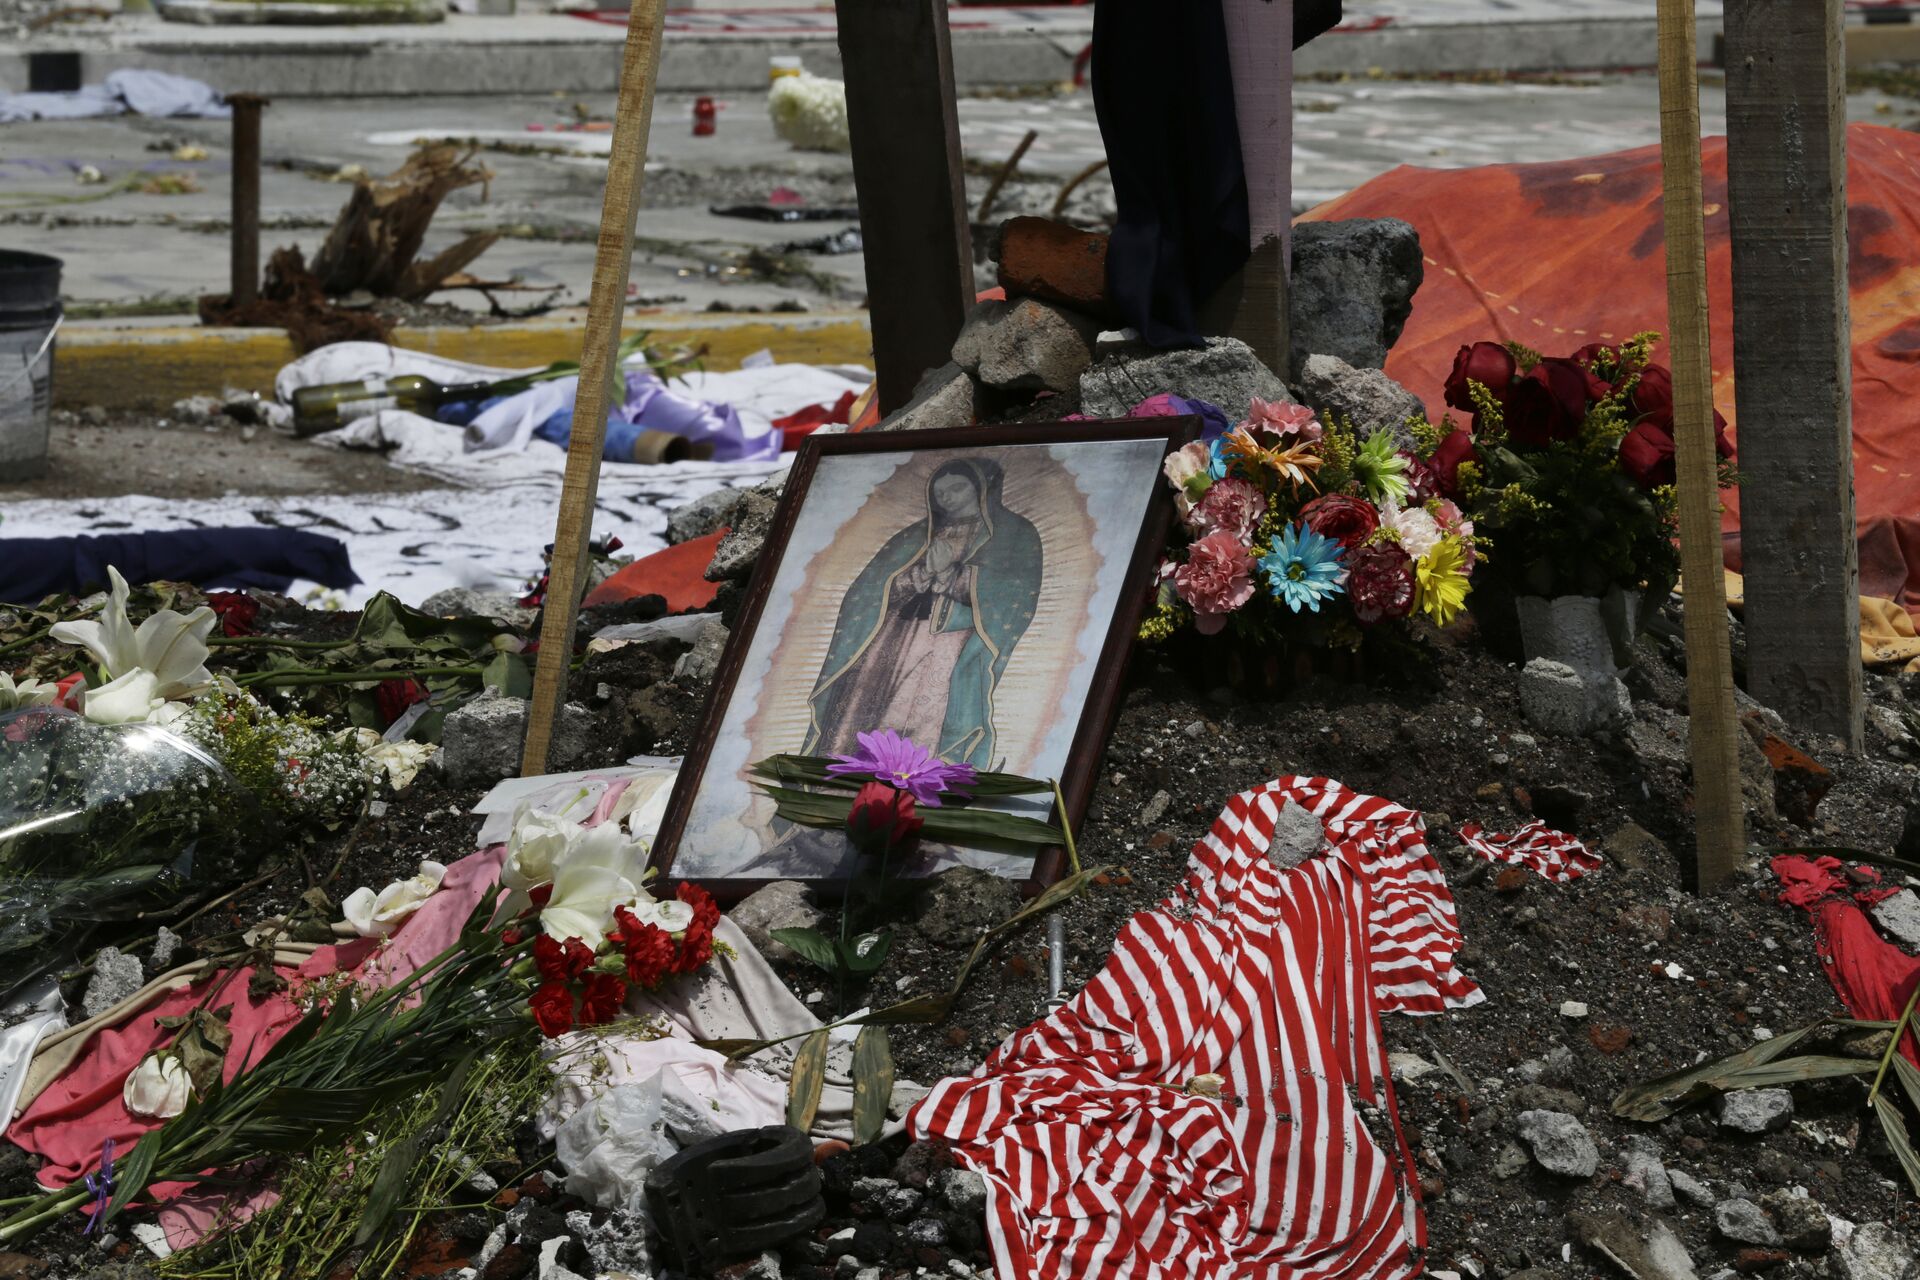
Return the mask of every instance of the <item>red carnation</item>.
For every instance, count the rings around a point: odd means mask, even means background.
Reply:
[[[629,909],[622,907],[615,912],[619,930],[617,937],[624,952],[628,979],[636,985],[650,989],[657,987],[672,970],[677,955],[672,936],[655,924],[640,922]],[[697,915],[694,928],[700,924]]]
[[[260,607],[258,602],[245,592],[210,592],[207,596],[208,605],[219,618],[223,634],[230,637],[256,634],[255,622]]]
[[[591,967],[594,957],[593,951],[577,938],[569,938],[562,944],[549,935],[542,934],[534,943],[533,956],[537,970],[544,982],[564,982],[578,977]]]
[[[923,820],[916,815],[913,797],[908,793],[877,781],[870,781],[861,787],[854,800],[848,817],[848,830],[856,846],[864,852],[876,853],[899,846],[916,836],[923,826]]]
[[[552,882],[548,882],[534,887],[528,891],[528,899],[534,909],[544,909],[549,903],[553,890]]]
[[[1651,422],[1643,422],[1636,426],[1622,439],[1619,454],[1621,466],[1637,483],[1648,489],[1675,483],[1676,469],[1674,460],[1675,444],[1672,436],[1665,430]]]
[[[543,1034],[549,1038],[558,1036],[572,1029],[574,1024],[573,1010],[574,1004],[572,992],[565,982],[549,981],[540,986],[531,997],[530,1005],[535,1022]]]
[[[1472,435],[1464,429],[1457,429],[1442,439],[1427,460],[1428,467],[1433,473],[1442,493],[1450,498],[1458,493],[1458,470],[1461,463],[1476,460]]]
[[[1410,490],[1406,505],[1411,506],[1423,505],[1427,500],[1442,495],[1436,474],[1422,458],[1402,450],[1399,456],[1407,463],[1404,477]]]
[[[1348,569],[1346,587],[1356,619],[1366,626],[1405,617],[1414,609],[1415,587],[1412,560],[1397,544],[1388,542],[1367,547],[1349,554],[1346,561]]]
[[[408,678],[387,680],[377,685],[374,691],[376,709],[383,725],[391,725],[410,706],[427,700],[429,696],[426,690],[415,680]]]
[[[581,1026],[603,1025],[614,1020],[620,1015],[627,993],[627,986],[617,975],[594,973],[586,978],[582,994],[579,1019]]]
[[[1481,342],[1460,348],[1456,355],[1454,365],[1445,385],[1445,402],[1451,407],[1469,412],[1475,409],[1467,387],[1469,381],[1479,383],[1486,387],[1496,401],[1505,402],[1508,391],[1516,376],[1517,363],[1511,352],[1500,343]]]
[[[707,963],[713,952],[713,941],[711,929],[704,926],[698,918],[683,932],[678,953],[672,971],[677,974],[688,974]]]
[[[1311,531],[1339,543],[1342,548],[1350,550],[1363,544],[1379,527],[1378,511],[1370,502],[1341,494],[1325,494],[1306,503],[1299,511],[1299,517]]]
[[[694,908],[696,921],[710,932],[717,926],[721,917],[721,912],[710,893],[700,886],[690,882],[683,882],[676,887],[676,899]]]

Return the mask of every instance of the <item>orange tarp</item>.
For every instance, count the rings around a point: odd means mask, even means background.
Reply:
[[[1307,220],[1392,216],[1410,222],[1419,231],[1427,270],[1403,336],[1388,357],[1387,372],[1425,401],[1431,415],[1443,413],[1442,386],[1459,345],[1485,339],[1520,342],[1551,355],[1568,355],[1588,342],[1621,340],[1637,331],[1667,329],[1661,171],[1657,146],[1572,161],[1440,171],[1402,166],[1303,216]],[[1920,417],[1920,135],[1858,123],[1847,130],[1854,445],[1862,595],[1894,598],[1911,611],[1920,611],[1920,437],[1908,430]],[[1739,434],[1733,389],[1731,280],[1725,139],[1715,137],[1703,142],[1704,199],[1715,402]],[[1739,569],[1738,494],[1729,493],[1727,562]]]

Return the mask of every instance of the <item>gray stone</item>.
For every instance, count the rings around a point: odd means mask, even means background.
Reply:
[[[674,671],[674,678],[697,681],[710,681],[717,671],[729,634],[728,629],[717,616],[709,616],[695,635],[692,648],[677,659]]]
[[[1022,903],[1019,891],[1011,881],[988,872],[965,867],[953,867],[931,878],[918,919],[918,926],[923,935],[937,944],[950,947],[971,946],[982,931],[1004,921],[1017,911]]]
[[[1097,322],[1081,314],[1029,298],[1006,301],[987,301],[974,307],[952,349],[952,360],[987,386],[1006,391],[1071,391],[1092,361],[1092,345],[1100,329]]]
[[[973,1217],[984,1211],[986,1196],[986,1184],[982,1175],[973,1170],[956,1168],[944,1171],[933,1178],[930,1186],[945,1207],[956,1214]]]
[[[439,617],[481,617],[501,619],[518,628],[530,626],[537,614],[536,610],[519,606],[518,597],[510,593],[485,591],[457,587],[442,590],[426,598],[419,607],[422,612]]]
[[[1631,1189],[1638,1190],[1652,1208],[1669,1209],[1676,1207],[1675,1193],[1668,1173],[1657,1152],[1648,1144],[1641,1142],[1629,1147],[1623,1158],[1622,1183]]]
[[[82,1003],[87,1018],[99,1016],[138,992],[146,981],[144,969],[137,957],[123,953],[116,947],[104,946],[96,953],[90,977],[84,992]]]
[[[158,928],[149,959],[149,969],[155,973],[162,972],[170,966],[181,942],[182,938],[163,925]]]
[[[1530,724],[1543,732],[1565,736],[1580,736],[1588,730],[1587,688],[1574,668],[1545,658],[1535,658],[1526,663],[1519,676],[1520,696],[1523,713]]]
[[[1103,358],[1080,377],[1081,411],[1093,418],[1123,418],[1136,404],[1156,394],[1169,393],[1208,401],[1221,408],[1232,422],[1246,419],[1252,398],[1272,402],[1294,402],[1285,383],[1238,338],[1209,338],[1205,348],[1151,352],[1144,349]]]
[[[712,582],[745,582],[751,575],[771,528],[785,476],[777,476],[747,491],[733,510],[730,531],[718,544],[704,576]]]
[[[1140,826],[1151,827],[1158,823],[1164,816],[1171,802],[1171,794],[1164,790],[1157,790],[1142,809],[1140,816]]]
[[[1831,1258],[1836,1280],[1913,1280],[1920,1272],[1920,1260],[1907,1237],[1886,1223],[1873,1222],[1859,1225],[1847,1240],[1832,1251]]]
[[[440,749],[432,759],[448,782],[456,785],[490,783],[519,773],[529,705],[526,700],[502,696],[490,688],[447,715],[443,725]],[[549,767],[562,771],[583,762],[598,744],[591,713],[579,703],[566,703],[553,729]]]
[[[1903,889],[1874,905],[1871,910],[1872,917],[1888,935],[1909,950],[1920,949],[1920,896],[1909,889]]]
[[[927,373],[917,385],[908,402],[878,423],[873,429],[883,431],[910,431],[965,426],[973,421],[976,410],[976,388],[973,378],[956,363],[949,363]]]
[[[1292,268],[1289,291],[1293,361],[1296,369],[1312,354],[1333,355],[1358,368],[1381,368],[1401,333],[1424,275],[1423,257],[1416,229],[1397,218],[1296,223],[1292,232]]]
[[[1529,1082],[1515,1088],[1507,1098],[1507,1104],[1515,1111],[1535,1110],[1561,1112],[1577,1117],[1583,1117],[1588,1111],[1588,1103],[1576,1093],[1540,1083]]]
[[[725,487],[696,498],[674,509],[669,513],[666,533],[668,544],[676,545],[708,535],[730,524],[736,509],[749,490],[744,488]]]
[[[1634,753],[1643,764],[1661,769],[1678,770],[1689,768],[1689,750],[1688,727],[1686,718],[1663,707],[1643,704],[1638,710],[1628,732],[1628,739]]]
[[[927,1217],[912,1220],[904,1229],[903,1235],[907,1242],[918,1247],[938,1247],[946,1243],[948,1233],[945,1224],[938,1218]]]
[[[1715,1104],[1716,1113],[1720,1127],[1742,1133],[1757,1134],[1784,1129],[1793,1114],[1793,1097],[1784,1087],[1742,1090],[1720,1095]]]
[[[1298,366],[1294,379],[1302,401],[1324,417],[1335,414],[1348,420],[1363,438],[1380,429],[1390,432],[1404,449],[1412,449],[1415,441],[1406,424],[1409,418],[1424,415],[1424,404],[1419,398],[1377,368],[1356,368],[1335,355],[1313,354]]]
[[[1686,1248],[1664,1218],[1657,1214],[1650,1215],[1644,1224],[1638,1224],[1615,1212],[1569,1214],[1568,1221],[1580,1243],[1611,1261],[1632,1280],[1696,1280],[1696,1272]]]
[[[1629,821],[1603,839],[1600,846],[1601,850],[1610,860],[1627,869],[1644,870],[1661,863],[1668,857],[1668,852],[1663,842],[1639,825]]]
[[[1325,827],[1317,815],[1291,800],[1287,800],[1276,817],[1272,839],[1266,854],[1275,865],[1285,868],[1295,867],[1319,853],[1325,842]]]
[[[1718,1203],[1718,1198],[1707,1184],[1682,1170],[1669,1168],[1666,1172],[1670,1185],[1678,1197],[1699,1207],[1711,1209]]]
[[[1824,1253],[1831,1246],[1833,1234],[1831,1219],[1819,1203],[1806,1196],[1783,1189],[1767,1194],[1761,1201],[1785,1246],[1799,1253],[1814,1254]]]
[[[1777,1246],[1782,1239],[1760,1206],[1749,1200],[1736,1198],[1723,1201],[1714,1209],[1715,1230],[1723,1237],[1738,1243],[1767,1247]]]
[[[772,930],[784,928],[821,928],[828,916],[808,899],[805,886],[795,881],[776,881],[755,891],[732,908],[727,914],[767,960],[785,962],[799,959],[799,955],[770,936]]]
[[[780,1255],[772,1250],[764,1250],[748,1267],[741,1276],[741,1280],[782,1280],[783,1273]]]
[[[1535,1161],[1550,1172],[1569,1177],[1590,1178],[1598,1169],[1599,1153],[1585,1127],[1574,1117],[1563,1112],[1543,1110],[1530,1110],[1520,1113],[1516,1126],[1519,1136],[1529,1147]]]
[[[1492,1172],[1497,1179],[1507,1180],[1517,1176],[1528,1168],[1529,1157],[1525,1149],[1517,1143],[1510,1141],[1503,1144],[1494,1157],[1492,1164]]]

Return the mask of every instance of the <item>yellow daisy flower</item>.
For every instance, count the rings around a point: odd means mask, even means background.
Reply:
[[[1457,538],[1450,535],[1442,538],[1415,566],[1416,607],[1428,615],[1439,626],[1449,625],[1462,608],[1469,593],[1463,550]]]

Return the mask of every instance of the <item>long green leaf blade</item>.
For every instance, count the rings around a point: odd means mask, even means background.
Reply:
[[[853,1127],[854,1143],[863,1145],[876,1141],[884,1128],[891,1099],[895,1072],[886,1030],[881,1026],[864,1027],[856,1039],[852,1061],[853,1103]]]
[[[820,1102],[825,1079],[830,1034],[823,1029],[810,1034],[795,1056],[790,1083],[787,1117],[789,1125],[805,1133],[811,1133]]]

